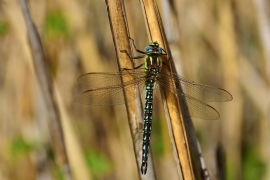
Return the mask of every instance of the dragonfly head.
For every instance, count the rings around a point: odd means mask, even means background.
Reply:
[[[162,48],[160,48],[158,43],[156,40],[155,42],[151,42],[145,49],[145,53],[149,55],[158,55],[162,54]]]

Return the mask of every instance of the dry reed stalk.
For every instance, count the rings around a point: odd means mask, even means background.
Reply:
[[[259,106],[261,106],[260,110],[263,111],[263,114],[260,127],[261,145],[260,149],[261,159],[265,159],[265,162],[267,167],[266,174],[264,177],[266,179],[270,179],[270,160],[269,156],[270,150],[269,139],[270,135],[269,130],[270,125],[269,118],[269,114],[265,112],[269,112],[270,104],[269,87],[270,86],[266,87],[268,83],[269,86],[270,78],[270,34],[269,7],[269,1],[263,0],[253,0],[256,9],[258,14],[257,19],[259,34],[260,41],[262,42],[262,48],[263,54],[265,58],[265,67],[264,71],[266,71],[266,77],[262,78],[267,80],[263,86],[265,88],[258,88],[258,86],[254,86],[260,91],[266,91],[269,93],[267,94],[263,94],[266,96],[262,96],[262,93],[253,93],[252,92],[253,96],[259,94],[261,98],[256,98],[255,103]],[[267,104],[262,103],[258,104],[257,101],[263,102],[267,101]],[[258,81],[262,81],[260,77]],[[260,104],[264,104],[265,105],[260,105]],[[267,111],[264,110],[267,109]]]
[[[56,155],[56,161],[59,165],[66,179],[72,179],[66,151],[63,133],[60,116],[58,107],[56,103],[56,99],[53,91],[53,87],[52,80],[46,68],[47,67],[46,60],[44,54],[42,45],[38,33],[34,24],[33,23],[25,0],[19,0],[25,20],[28,32],[28,36],[33,58],[35,70],[39,84],[41,87],[44,98],[45,99],[49,115],[49,123],[48,121],[51,136],[51,140],[52,146]]]
[[[188,17],[182,15],[188,15],[184,12],[186,11],[190,11],[191,10],[186,10],[186,2],[182,0],[174,0],[172,5],[174,5],[172,7],[175,12],[176,17],[177,21],[177,26],[179,30],[179,40],[176,40],[178,37],[174,39],[174,41],[178,41],[181,51],[182,62],[184,67],[183,68],[184,73],[187,77],[191,77],[193,65],[192,58],[193,54],[190,54],[189,45],[190,42],[188,40],[190,33],[188,29],[190,28],[188,24],[187,25],[188,20],[186,20]],[[208,171],[205,164],[203,164],[199,160],[199,159],[203,159],[202,154],[200,151],[200,146],[197,139],[195,129],[192,121],[190,117],[185,117],[184,121],[189,145],[189,149],[191,157],[194,174],[195,178],[200,179],[204,177],[201,177],[202,172],[204,172]],[[197,23],[199,23],[199,27],[198,27],[210,42],[210,44],[214,44],[213,42],[214,36],[210,36],[211,33],[209,31],[205,32],[200,25],[202,25],[202,21],[197,19],[193,19],[196,23],[193,24],[197,25]],[[193,14],[197,13],[197,11],[196,11],[194,12],[189,12]],[[214,48],[217,47],[215,43]],[[174,67],[173,71],[176,72]],[[211,20],[207,19],[209,20],[211,24]]]
[[[133,61],[124,53],[119,51],[124,50],[131,54],[131,51],[129,35],[127,24],[127,20],[123,0],[106,0],[107,9],[111,30],[115,47],[117,59],[119,70],[126,68],[133,69],[134,67]],[[124,92],[125,98],[129,124],[133,142],[133,145],[137,162],[138,171],[139,173],[140,179],[155,179],[154,169],[152,165],[151,156],[148,161],[148,173],[145,175],[141,175],[140,171],[142,152],[142,138],[140,137],[143,120],[142,116],[143,114],[142,108],[142,104],[139,97],[136,101],[129,101],[129,98],[135,99],[128,95],[124,88]],[[123,81],[127,81],[124,78]],[[138,91],[136,88],[134,91]]]
[[[185,127],[180,110],[179,102],[175,101],[173,102],[164,102],[165,109],[167,109],[167,116],[169,127],[172,131],[171,135],[173,144],[175,145],[174,148],[176,156],[176,161],[178,162],[177,167],[179,178],[183,177],[185,179],[201,179],[200,156],[199,152],[197,148],[197,141],[195,136],[194,129],[192,123],[186,123],[189,130],[189,134],[194,134],[188,139],[194,144],[193,157],[193,161],[196,166],[196,175],[193,174],[193,170],[192,161],[190,157],[187,137],[186,136]],[[119,50],[124,50],[122,49],[130,50],[128,35],[125,19],[125,14],[123,17],[123,6],[120,1],[114,2],[114,4],[110,4],[109,5],[110,1],[105,1],[107,2],[110,21],[117,54],[117,57],[123,57],[119,54]],[[145,14],[147,27],[149,28],[149,34],[151,41],[158,41],[161,47],[165,47],[166,42],[158,10],[155,1],[143,1],[142,3]],[[129,58],[128,58],[125,60],[118,61],[120,68],[129,68],[126,64],[131,62]],[[149,171],[154,172],[150,165],[147,175],[149,175]],[[179,111],[175,111],[174,107],[178,107]],[[131,129],[134,133],[134,127],[131,127]],[[169,49],[165,48],[167,52],[169,52]],[[127,44],[125,48],[123,44]],[[130,109],[130,106],[126,107]],[[133,114],[129,114],[130,117]],[[125,65],[120,65],[124,63]],[[133,68],[132,63],[131,68]],[[167,70],[170,72],[172,70]],[[133,146],[136,148],[136,145]],[[174,99],[178,99],[177,97]]]
[[[181,109],[178,100],[177,102],[178,97],[174,97],[174,101],[170,97],[171,101],[164,101],[165,112],[168,126],[173,147],[175,158],[176,163],[177,161],[177,170],[179,178],[187,180],[198,179],[201,175],[195,176],[193,172],[192,162],[189,150],[188,140],[187,137],[183,117],[181,113]],[[157,4],[155,0],[141,0],[141,2],[146,21],[146,25],[149,31],[149,37],[151,41],[158,41],[161,47],[165,49],[165,50],[170,56],[170,51],[168,48],[167,41],[165,36],[163,27],[158,9]],[[164,69],[166,73],[170,74],[172,71],[172,67],[167,65]],[[165,96],[166,96],[168,92],[165,92]],[[172,62],[172,58],[170,62]]]
[[[242,166],[241,165],[241,153],[242,127],[242,117],[243,101],[241,97],[241,88],[238,81],[239,73],[239,67],[237,59],[239,58],[239,49],[237,43],[235,28],[235,20],[233,16],[233,10],[229,1],[219,1],[218,18],[217,31],[218,29],[218,35],[217,37],[220,43],[220,47],[217,52],[220,59],[222,70],[224,74],[224,87],[230,90],[234,97],[235,97],[233,103],[229,106],[225,106],[224,111],[225,116],[223,121],[221,121],[222,125],[223,135],[223,141],[225,145],[226,143],[225,149],[227,156],[227,163],[232,169],[232,179],[241,179],[241,174],[240,174]]]
[[[65,141],[67,150],[67,153],[73,177],[78,180],[90,180],[92,179],[86,165],[83,152],[79,143],[78,137],[76,137],[76,134],[72,125],[70,118],[71,117],[64,105],[64,102],[58,87],[56,83],[54,83],[54,88],[58,104],[61,117],[61,123],[63,128]]]
[[[64,12],[69,12],[65,14],[70,24],[70,27],[73,33],[74,44],[74,48],[78,51],[79,56],[82,63],[82,67],[84,68],[85,72],[101,71],[105,70],[104,65],[100,67],[100,62],[101,58],[96,45],[96,41],[93,33],[89,32],[87,27],[88,21],[88,20],[85,16],[82,5],[78,1],[74,0],[57,0]]]
[[[269,126],[270,128],[269,121],[269,109],[270,99],[269,88],[257,70],[251,64],[245,57],[241,57],[239,63],[240,68],[241,66],[240,72],[240,76],[239,80],[241,84],[241,86],[247,94],[247,95],[251,100],[254,106],[260,111],[261,115],[261,117],[257,119],[255,119],[259,121],[255,123],[258,124],[259,128],[259,136],[260,138],[258,143],[259,153],[260,158],[263,160],[266,165],[268,169],[265,174],[263,179],[269,179],[270,175],[269,171],[268,171],[270,167],[269,164],[270,163],[269,154],[270,149],[269,144]],[[256,89],[253,88],[256,87]]]

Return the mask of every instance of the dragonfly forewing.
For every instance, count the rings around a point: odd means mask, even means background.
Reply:
[[[111,87],[115,87],[124,86],[127,84],[138,83],[145,80],[144,73],[141,73],[135,72],[131,70],[126,70],[121,72],[115,73],[98,73],[100,72],[88,73],[83,75],[78,78],[78,82],[86,86],[91,89],[104,88]],[[123,80],[123,85],[122,82],[122,78]]]
[[[138,74],[134,74],[106,73],[89,73],[79,77],[78,81],[88,87],[88,90],[84,92],[75,98],[76,102],[83,104],[91,105],[96,106],[107,106],[120,105],[125,103],[126,101],[124,97],[124,88],[128,96],[127,100],[131,101],[136,99],[136,98],[140,97],[140,93],[143,92],[145,79],[144,76],[139,76]],[[121,77],[123,77],[123,83],[122,83]]]
[[[182,77],[175,74],[167,75],[163,73],[160,73],[159,78],[159,82],[162,87],[166,87],[171,91],[175,93],[179,93],[179,91],[181,95],[183,93],[205,102],[212,102],[231,101],[232,99],[232,95],[227,91],[221,88],[211,86],[203,84],[196,83],[193,81],[188,80]],[[174,82],[172,81],[180,82],[181,86],[181,89],[178,88],[178,89],[174,87]]]

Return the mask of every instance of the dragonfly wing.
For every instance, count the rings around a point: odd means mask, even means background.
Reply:
[[[89,88],[91,89],[104,88],[112,86],[122,86],[122,78],[123,80],[123,85],[133,83],[131,82],[137,81],[137,82],[141,80],[145,75],[144,72],[141,71],[125,70],[124,71],[116,73],[110,73],[98,72],[88,73],[83,75],[78,78],[78,82],[85,85]]]
[[[77,103],[92,105],[95,106],[105,106],[120,105],[125,103],[123,88],[125,88],[130,101],[134,100],[140,96],[140,94],[143,90],[144,85],[144,81],[142,79],[141,81],[130,83],[123,86],[112,86],[87,90],[75,98]],[[138,89],[135,88],[138,87]]]
[[[157,81],[155,85],[154,93],[155,97],[157,97],[158,100],[162,103],[162,102],[164,98],[164,94],[163,94],[165,89],[162,89],[165,87],[159,82],[161,81]],[[170,93],[175,93],[173,92],[172,92]]]
[[[162,88],[167,88],[171,91],[177,93],[179,93],[176,91],[180,91],[180,94],[184,93],[197,99],[207,102],[212,102],[229,101],[233,99],[232,95],[227,91],[221,88],[211,86],[203,84],[196,83],[193,81],[188,80],[182,77],[175,74],[169,75],[163,74],[165,73],[160,73],[159,79],[159,83]],[[174,81],[180,82],[182,90],[178,90],[174,87],[174,83],[171,82]]]
[[[179,99],[180,105],[182,112],[183,115],[189,116],[197,118],[205,119],[210,120],[215,120],[220,118],[218,111],[211,106],[197,99],[183,93],[181,93]],[[162,100],[165,96],[164,87],[159,83],[156,84],[155,93],[156,97],[162,102]],[[166,92],[166,100],[169,101],[174,101],[175,97],[175,92],[174,92],[170,90]]]
[[[197,118],[209,120],[215,120],[219,119],[220,116],[217,110],[211,106],[197,99],[192,97],[185,94],[182,94],[180,97],[180,104],[182,112],[185,115]]]

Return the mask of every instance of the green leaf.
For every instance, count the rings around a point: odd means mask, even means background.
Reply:
[[[258,151],[257,153],[254,147],[250,146],[248,147],[246,147],[243,153],[243,179],[248,180],[255,180],[253,179],[259,180],[263,179],[264,175],[266,172],[267,168],[265,163],[263,163],[259,156],[259,155]]]
[[[62,12],[55,10],[48,12],[48,13],[45,18],[45,36],[50,39],[63,38],[65,39],[69,37],[69,29],[67,21],[65,17]]]
[[[112,165],[109,159],[104,155],[98,152],[93,150],[90,150],[86,152],[85,157],[86,162],[88,167],[95,178],[100,179],[102,176],[107,175],[112,171]]]
[[[54,169],[54,173],[55,177],[56,180],[65,180],[64,172],[62,171],[61,167],[56,165]]]
[[[9,151],[10,149],[10,154],[13,160],[16,160],[22,156],[27,154],[34,150],[36,147],[36,145],[34,143],[30,143],[21,138],[17,138],[13,139],[10,145]]]
[[[4,21],[0,21],[0,38],[5,35],[8,31],[8,23]]]

